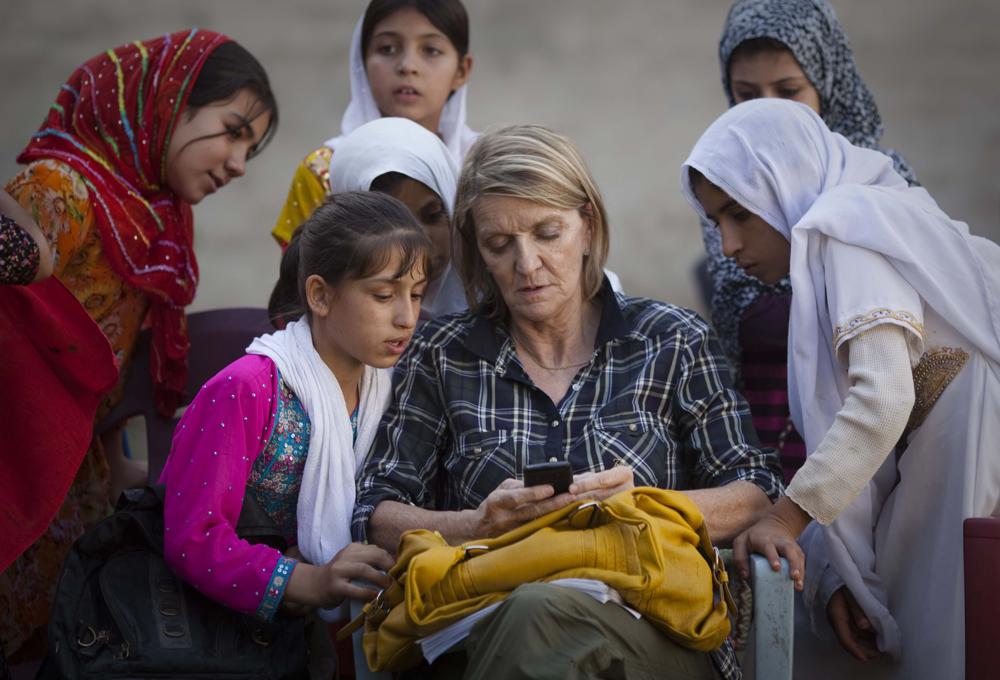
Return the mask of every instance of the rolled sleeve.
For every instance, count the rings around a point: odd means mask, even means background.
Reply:
[[[735,481],[747,481],[757,486],[774,502],[784,490],[777,451],[762,447],[752,424],[748,405],[739,393],[734,389],[721,347],[711,330],[705,325],[690,327],[682,355],[684,364],[675,394],[674,405],[687,460],[693,461],[693,488],[720,487]]]
[[[367,541],[369,519],[380,502],[388,500],[424,507],[433,507],[440,466],[439,457],[447,437],[447,420],[439,386],[433,347],[424,341],[416,339],[395,367],[393,374],[393,400],[385,414],[377,435],[358,474],[356,502],[352,522],[354,540]]]

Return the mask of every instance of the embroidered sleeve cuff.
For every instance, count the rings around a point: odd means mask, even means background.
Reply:
[[[267,621],[273,620],[280,604],[292,572],[298,560],[281,555],[274,569],[267,585],[264,596],[256,612],[258,617]]]

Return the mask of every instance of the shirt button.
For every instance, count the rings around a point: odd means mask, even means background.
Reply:
[[[556,419],[550,422],[551,427],[557,427],[560,425],[560,421],[557,419]]]
[[[558,462],[558,458],[554,456],[553,456],[549,458],[549,462],[555,463],[553,462]]]
[[[478,447],[478,446],[473,448],[473,453],[478,454],[482,453],[482,447]]]
[[[635,432],[638,430],[638,426],[634,423],[628,425],[628,430],[631,432]]]

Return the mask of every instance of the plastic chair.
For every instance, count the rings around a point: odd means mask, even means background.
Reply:
[[[755,673],[751,676],[763,680],[791,680],[792,674],[794,627],[794,593],[787,562],[781,559],[781,572],[773,572],[764,556],[753,555],[751,562],[751,583],[754,607],[752,632]],[[354,658],[357,680],[391,680],[392,674],[384,672],[374,672],[369,669],[361,643],[363,628],[353,634]],[[351,618],[358,616],[364,603],[355,599],[351,604]],[[732,573],[732,550],[722,550],[722,554],[728,570]]]
[[[242,356],[246,347],[256,336],[272,331],[265,308],[225,308],[188,314],[187,319],[191,346],[188,357],[188,378],[182,406],[188,404],[200,387],[224,367]],[[141,333],[127,374],[121,401],[97,424],[96,433],[103,433],[132,417],[140,415],[145,419],[150,483],[158,479],[170,450],[174,430],[180,417],[164,417],[156,411],[149,367],[150,333],[147,329]]]
[[[1000,571],[1000,518],[968,518],[964,522],[965,627],[966,680],[981,680],[997,677],[996,651],[1000,646],[1000,628],[996,624],[996,615],[1000,608],[1000,591],[996,587],[996,578]]]

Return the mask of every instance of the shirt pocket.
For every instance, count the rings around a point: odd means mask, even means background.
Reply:
[[[458,457],[473,460],[489,457],[497,453],[499,449],[504,449],[504,445],[509,441],[509,432],[504,430],[480,432],[476,431],[466,433],[459,436],[457,450],[453,453]]]
[[[632,413],[599,417],[594,420],[593,430],[600,457],[605,469],[618,465],[631,468],[634,472],[636,486],[662,486],[667,480],[667,462],[674,453],[674,447],[663,426],[640,414]]]

